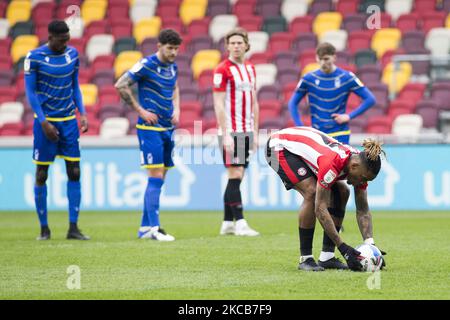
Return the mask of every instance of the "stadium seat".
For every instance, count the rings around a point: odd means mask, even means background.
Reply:
[[[342,15],[338,12],[320,12],[314,20],[313,25],[313,31],[317,36],[320,39],[323,34],[328,31],[335,30],[339,30],[342,20]]]
[[[271,35],[268,48],[271,52],[275,53],[276,52],[286,51],[290,50],[293,37],[290,33],[284,32],[276,32]]]
[[[271,51],[268,50],[268,51],[256,53],[252,54],[250,58],[251,63],[255,65],[258,64],[262,64],[271,63],[273,59],[273,55]]]
[[[0,18],[0,39],[5,39],[8,37],[9,33],[9,29],[10,25],[8,20],[3,18]]]
[[[418,30],[418,23],[420,20],[420,16],[416,13],[411,13],[407,14],[404,14],[399,17],[396,22],[396,27],[404,34],[405,32]]]
[[[241,15],[244,16],[254,15],[255,13],[255,9],[257,0],[253,0],[249,1],[238,1],[234,3],[234,5],[232,9],[233,13],[238,16],[239,20]]]
[[[179,14],[181,19],[185,26],[188,25],[192,21],[196,19],[200,19],[204,17],[206,13],[207,6],[206,2],[204,3],[189,3],[190,0],[184,0],[181,5],[180,8]]]
[[[0,56],[5,57],[9,56],[11,47],[12,39],[8,37],[4,39],[0,39]]]
[[[183,24],[178,17],[164,17],[162,21],[162,25],[161,29],[172,29],[176,31],[181,34],[183,34],[185,29],[184,25]]]
[[[315,34],[311,32],[310,33],[306,32],[299,35],[295,38],[293,39],[292,44],[292,49],[296,50],[300,55],[304,50],[309,49],[314,49],[316,48],[318,43],[317,38]]]
[[[447,29],[450,29],[450,12],[447,16],[445,25]],[[450,1],[447,2],[450,3]],[[1,39],[1,35],[0,37]]]
[[[14,39],[21,35],[30,35],[34,33],[34,25],[32,21],[20,21],[15,24],[10,28],[9,33],[11,38]]]
[[[353,13],[355,14],[346,14],[343,19],[341,29],[345,30],[349,33],[356,31],[360,31],[365,30],[367,17],[363,14],[357,13]]]
[[[219,15],[230,14],[231,10],[231,7],[230,2],[226,1],[218,0],[209,0],[208,3],[207,11],[207,15],[213,17]]]
[[[437,128],[438,124],[439,113],[439,109],[437,106],[437,102],[433,101],[429,100],[431,101],[420,101],[417,103],[415,113],[421,116],[423,120],[423,127],[426,128]]]
[[[398,115],[394,120],[392,126],[392,132],[394,135],[401,136],[417,137],[420,133],[423,125],[423,119],[421,115],[415,114],[405,114],[403,115]]]
[[[25,125],[19,122],[15,122],[13,123],[6,123],[2,126],[0,128],[0,136],[21,136]]]
[[[116,138],[125,137],[127,134],[129,127],[129,122],[127,118],[119,117],[115,117],[113,118],[108,118],[104,120],[101,125],[99,134],[101,138],[108,139],[112,139]]]
[[[324,32],[320,38],[319,37],[319,42],[322,43],[326,42],[330,43],[335,47],[337,51],[341,51],[345,50],[347,44],[347,40],[348,36],[347,31],[343,30],[329,30],[331,31]]]
[[[147,56],[156,52],[157,50],[157,46],[158,40],[155,36],[155,38],[145,38],[141,44],[140,45],[140,51],[144,54],[142,55]]]
[[[307,49],[303,51],[302,52],[299,56],[299,64],[302,68],[311,63],[316,63],[316,49],[312,48],[311,49]]]
[[[199,88],[199,89],[203,89],[212,88],[213,82],[213,70],[211,69],[206,69],[201,72],[197,80],[197,81]]]
[[[314,16],[316,16],[321,13],[325,12],[329,12],[333,10],[332,0],[316,0],[316,1],[310,2],[310,4],[309,13]]]
[[[250,49],[247,53],[247,56],[251,56],[252,54],[261,52],[265,52],[267,48],[269,37],[269,36],[266,32],[260,31],[257,31],[253,32],[248,32],[249,42],[251,45]]]
[[[129,19],[129,15],[130,7],[128,2],[126,1],[119,1],[113,2],[109,1],[107,12],[107,15],[110,21],[114,19]]]
[[[157,5],[156,14],[157,16],[164,17],[179,17],[180,3],[171,2],[166,1],[162,1]]]
[[[0,106],[0,127],[7,123],[17,123],[21,122],[23,113],[24,113],[24,107],[22,103],[20,102],[16,102],[10,101],[12,102],[3,102]]]
[[[352,119],[349,123],[350,129],[352,134],[356,134],[365,133],[365,128],[367,124],[367,119],[362,116],[359,116],[359,117]]]
[[[377,103],[379,103],[382,107],[384,109],[387,107],[388,103],[388,88],[386,84],[382,83],[378,83],[374,84],[371,84],[367,86],[372,92],[376,99]]]
[[[308,11],[308,0],[286,0],[282,2],[281,7],[281,12],[282,16],[286,19],[287,23],[290,23],[293,19],[297,17],[306,15]]]
[[[192,69],[194,78],[197,79],[201,72],[208,69],[214,69],[220,61],[221,57],[220,51],[216,50],[202,50],[197,52],[194,56],[192,60],[192,64],[191,69]]]
[[[409,31],[404,33],[403,32],[402,41],[402,48],[404,48],[407,53],[412,53],[417,52],[418,49],[421,50],[425,49],[424,45],[425,41],[425,33],[421,31]]]
[[[289,25],[289,31],[295,35],[299,35],[304,32],[307,33],[312,32],[312,24],[313,26],[314,17],[310,15],[309,15],[301,17],[297,17],[292,20]]]
[[[82,3],[81,10],[81,16],[83,20],[85,26],[89,25],[92,21],[95,21],[104,19],[106,12],[107,4],[107,0],[86,0]]]
[[[360,80],[365,84],[373,83],[377,83],[380,81],[381,77],[381,68],[377,65],[364,65],[357,69],[357,74]]]
[[[190,102],[199,100],[199,91],[197,87],[196,86],[194,87],[188,87],[180,88],[180,97],[181,101],[185,102],[186,101],[190,101]],[[207,90],[211,91],[210,89]]]
[[[298,81],[300,78],[300,73],[298,69],[291,66],[292,67],[286,68],[278,69],[277,73],[277,77],[276,80],[279,85],[283,86],[290,83]]]
[[[422,25],[421,27],[424,32],[427,33],[432,29],[435,28],[441,28],[445,27],[445,20],[448,13],[446,12],[425,12],[423,13],[422,14]]]
[[[407,14],[411,12],[412,10],[414,0],[386,0],[385,7],[386,12],[390,14],[394,20],[398,20],[396,19],[403,14]]]
[[[78,38],[82,38],[84,33],[84,31],[85,23],[81,17],[70,17],[66,19],[65,20],[69,28],[70,32],[71,39]]]
[[[347,15],[353,14],[357,12],[358,8],[359,0],[339,0],[336,5],[336,11],[340,13],[341,13],[342,16]]]
[[[133,51],[137,50],[137,46],[136,39],[133,37],[123,37],[121,38],[116,38],[116,40],[114,43],[113,49],[113,53],[116,55],[120,54],[120,52],[125,51]]]
[[[265,18],[279,16],[280,14],[281,1],[279,0],[258,0],[256,3],[255,11],[256,15],[262,16],[265,20]]]
[[[348,48],[350,52],[354,54],[361,50],[366,50],[370,48],[371,41],[372,37],[372,35],[370,31],[365,30],[363,31],[354,31],[349,34],[348,43]]]
[[[96,85],[92,84],[82,84],[81,83],[80,88],[82,95],[83,103],[87,106],[94,106],[97,102],[98,93],[98,89]]]
[[[148,38],[157,37],[160,31],[161,25],[161,18],[156,16],[149,19],[143,19],[136,23],[135,24],[133,30],[133,36],[135,37],[138,44],[141,44],[145,38]]]
[[[23,1],[15,0],[10,2],[7,8],[6,14],[6,18],[8,21],[10,26],[13,26],[16,22],[23,21],[27,21],[30,19],[31,15],[31,2],[29,1]]]
[[[13,84],[15,77],[13,70],[7,70],[9,69],[1,70],[0,68],[0,87],[5,87],[10,86]]]
[[[108,20],[95,20],[97,21],[93,21],[85,28],[84,33],[84,37],[88,39],[92,37],[93,35],[102,34],[109,34],[110,32],[109,24]]]
[[[259,65],[255,65],[255,69],[258,81],[256,83],[256,90],[259,91],[259,89],[263,86],[267,85],[271,85],[275,83],[277,72],[276,66],[273,64],[257,64]]]
[[[225,36],[227,33],[238,25],[238,18],[234,15],[218,15],[213,17],[209,26],[209,34],[211,38],[212,38],[214,42],[218,42],[221,38]]]
[[[114,65],[115,75],[116,79],[122,75],[123,73],[127,71],[144,56],[142,54],[140,51],[122,51],[117,57],[114,63]]]
[[[113,35],[115,39],[119,39],[123,37],[130,37],[132,34],[132,25],[131,21],[127,18],[126,19],[118,18],[113,18],[115,19],[110,19],[110,24],[111,34]]]
[[[265,18],[263,23],[262,30],[262,31],[266,32],[270,35],[273,33],[279,32],[283,32],[287,30],[287,24],[285,18],[282,16],[270,16]]]
[[[257,99],[259,102],[264,101],[269,101],[278,100],[279,98],[279,88],[277,85],[273,84],[271,85],[265,85],[261,87],[260,88],[257,94]]]
[[[390,92],[398,93],[409,81],[411,77],[412,73],[412,67],[411,63],[407,62],[401,62],[399,66],[399,70],[396,71],[394,68],[394,64],[390,63],[384,68],[382,78],[382,82],[388,85]]]
[[[102,122],[109,118],[123,117],[125,114],[125,110],[122,105],[121,103],[110,103],[108,104],[102,104],[102,107],[99,109],[98,114],[98,119]]]
[[[385,0],[361,0],[360,3],[359,8],[359,12],[364,13],[368,12],[367,8],[368,9],[371,6],[376,6],[381,10],[379,11],[384,12],[385,10]]]
[[[436,28],[429,31],[426,37],[425,42],[425,47],[430,50],[433,56],[442,56],[447,55],[450,49],[450,29],[444,28]]]
[[[369,118],[367,123],[366,132],[372,134],[390,134],[391,132],[392,124],[392,120],[390,117],[386,116],[380,116],[376,117]]]
[[[196,19],[190,22],[188,26],[185,27],[186,31],[186,34],[193,35],[205,35],[209,34],[209,25],[211,22],[211,18],[209,17],[205,17],[200,19]]]
[[[299,71],[297,64],[298,56],[296,52],[288,50],[284,51],[283,51],[278,50],[274,55],[272,59],[273,63],[277,66],[277,69],[287,69],[291,68],[292,70],[293,66],[295,70]],[[271,61],[267,62],[264,63],[270,63]]]
[[[403,87],[398,96],[398,99],[405,100],[409,100],[414,102],[415,103],[418,101],[422,100],[422,98],[426,89],[426,85],[421,83],[409,83]]]
[[[96,85],[97,87],[101,88],[105,86],[113,85],[115,81],[115,76],[114,71],[111,67],[111,69],[105,69],[94,72],[93,73],[90,80],[92,84]]]
[[[154,1],[150,1],[147,3],[136,3],[132,6],[131,6],[129,10],[129,14],[130,18],[133,22],[135,24],[144,19],[146,20],[150,19],[155,16],[156,10],[158,4],[156,0]]]
[[[394,50],[398,48],[400,41],[401,37],[401,33],[399,29],[393,28],[385,28],[383,29],[377,30],[373,36],[371,44],[371,48],[377,53],[377,58],[381,58],[384,53],[388,50]]]
[[[13,41],[11,49],[11,56],[14,64],[18,62],[20,58],[25,57],[29,51],[34,49],[38,46],[39,42],[37,36],[33,35],[21,35],[23,36],[19,36]]]
[[[87,44],[86,51],[86,55],[91,63],[97,56],[104,55],[108,55],[112,53],[112,48],[114,44],[114,39],[112,35],[106,34],[96,34],[90,38]]]
[[[435,11],[436,9],[436,0],[415,0],[414,3],[414,12],[422,13],[424,12]]]
[[[450,83],[442,82],[436,82],[431,85],[431,98],[439,102],[439,108],[445,110],[450,110]]]

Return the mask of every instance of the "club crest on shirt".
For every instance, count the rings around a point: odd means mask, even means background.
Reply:
[[[48,63],[50,59],[48,58],[50,57],[45,57],[45,61]]]
[[[214,75],[213,82],[215,87],[220,87],[220,86],[222,82],[222,74],[218,73],[215,73]]]
[[[301,176],[305,176],[307,172],[307,170],[303,167],[302,167],[298,169],[297,173]]]
[[[336,88],[340,87],[341,83],[339,78],[338,78],[336,79],[335,80],[335,86]]]
[[[71,61],[72,61],[70,56],[67,52],[65,55],[65,58],[67,63],[71,63]]]
[[[316,78],[315,83],[317,86],[320,84],[320,80],[318,79],[317,80]]]

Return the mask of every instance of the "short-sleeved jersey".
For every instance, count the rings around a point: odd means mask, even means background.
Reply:
[[[158,127],[169,128],[173,128],[171,121],[174,109],[173,102],[178,73],[176,63],[167,64],[162,62],[158,59],[156,53],[142,59],[129,70],[128,74],[132,79],[138,83],[139,104],[145,109],[159,115]],[[139,117],[138,121],[138,125],[145,125],[144,120]]]
[[[316,175],[319,183],[322,187],[328,189],[338,180],[342,180],[346,178],[346,174],[344,169],[352,154],[358,154],[359,151],[348,145],[344,145],[331,137],[315,129],[307,127],[293,127],[280,130],[271,135],[269,147],[279,150],[285,149],[294,154],[300,156]],[[366,184],[360,188],[364,189],[368,186]]]
[[[339,124],[332,119],[332,114],[337,113],[341,114],[346,113],[346,106],[348,98],[351,92],[357,92],[364,88],[364,84],[351,72],[344,70],[340,68],[336,68],[334,72],[327,74],[323,72],[319,69],[306,74],[298,83],[296,90],[308,95],[309,102],[311,113],[312,127],[317,129],[326,133],[332,133],[349,130],[349,123]]]
[[[238,64],[227,58],[219,64],[214,71],[213,86],[213,90],[217,92],[226,92],[225,103],[226,127],[231,132],[250,132],[254,130],[254,118],[253,103],[256,98],[254,94],[256,86],[256,74],[254,66],[247,61],[242,64]]]
[[[24,72],[26,77],[36,76],[36,94],[45,116],[51,118],[63,118],[75,115],[76,108],[73,97],[74,91],[74,77],[78,75],[79,61],[78,51],[75,48],[68,46],[62,54],[57,54],[50,49],[47,44],[29,52],[24,61]]]

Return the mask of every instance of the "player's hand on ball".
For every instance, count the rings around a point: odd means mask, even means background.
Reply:
[[[158,121],[158,117],[157,115],[142,108],[139,113],[140,116],[146,123],[151,124],[156,124]]]
[[[344,243],[342,243],[338,248],[342,255],[346,261],[349,268],[354,271],[362,271],[362,264],[359,262],[364,258],[360,255],[361,253],[360,252]]]
[[[44,133],[49,140],[53,142],[57,142],[59,139],[59,133],[55,126],[50,123],[51,122],[45,121],[41,123],[42,128],[44,132]]]
[[[84,115],[82,115],[81,117],[80,115],[81,131],[83,133],[84,133],[88,131],[88,121],[86,116]]]

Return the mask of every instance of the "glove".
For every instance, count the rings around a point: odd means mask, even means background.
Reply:
[[[342,243],[338,248],[340,252],[346,261],[349,268],[354,271],[362,271],[362,266],[360,262],[363,258],[360,254],[362,254],[361,253],[352,247],[344,243]]]

